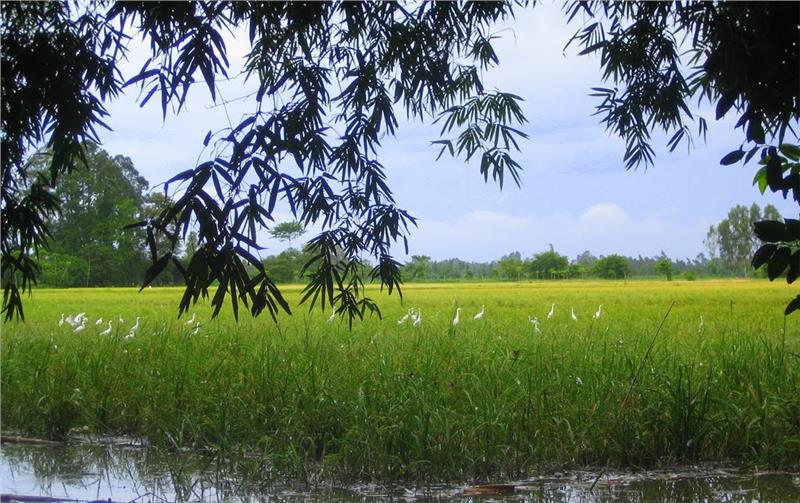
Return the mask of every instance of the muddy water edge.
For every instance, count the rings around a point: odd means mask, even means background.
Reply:
[[[290,481],[271,471],[267,462],[255,456],[241,455],[233,459],[187,451],[167,453],[125,438],[80,439],[64,443],[31,442],[5,435],[0,456],[0,491],[3,501],[22,501],[20,497],[61,498],[72,501],[362,501],[404,500],[421,501],[440,499],[551,502],[618,501],[628,502],[665,501],[785,502],[800,501],[800,474],[716,465],[680,466],[650,471],[547,471],[518,480],[469,481],[458,484],[429,483],[424,485],[361,483],[342,485],[330,483],[324,473],[309,474],[304,481]]]

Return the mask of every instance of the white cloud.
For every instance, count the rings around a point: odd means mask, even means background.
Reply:
[[[577,222],[573,228],[573,233],[584,234],[606,234],[613,233],[615,234],[631,225],[631,219],[623,209],[618,205],[614,203],[601,203],[593,206],[580,215]]]

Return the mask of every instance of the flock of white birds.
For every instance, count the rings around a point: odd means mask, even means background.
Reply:
[[[89,319],[85,312],[80,312],[74,316],[62,314],[57,326],[62,327],[66,324],[72,327],[74,333],[83,332],[87,327]],[[414,326],[419,326],[422,322],[422,316],[420,308],[411,307],[405,315],[397,321],[398,326],[409,323]],[[192,327],[192,334],[197,336],[202,325],[196,319],[196,313],[193,313],[191,318],[184,323],[187,327]],[[128,329],[125,338],[129,339],[135,336],[140,327],[140,317],[136,317],[136,323]],[[532,325],[536,333],[541,332],[539,319],[535,316],[528,316],[528,320]],[[458,326],[461,321],[461,307],[457,307],[452,323],[453,327]],[[113,329],[113,320],[108,320],[107,328],[99,334],[103,336],[110,335]],[[483,319],[486,311],[484,304],[480,311],[472,317],[475,322]],[[546,317],[550,321],[555,315],[556,303],[553,303]],[[599,305],[596,312],[592,315],[592,320],[598,320],[602,315],[602,305]],[[577,323],[578,318],[574,308],[570,308],[570,318]],[[103,325],[104,321],[102,317],[93,322],[97,326]],[[328,322],[333,322],[336,318],[335,311],[328,317]],[[118,322],[121,328],[124,323],[124,319],[119,315]],[[703,321],[701,316],[701,330]]]
[[[69,325],[74,333],[81,333],[86,329],[89,322],[89,318],[84,311],[73,316],[62,313],[58,324],[59,328],[65,325]],[[124,338],[129,339],[134,337],[140,328],[140,317],[136,317],[135,324],[128,329]],[[199,321],[195,321],[197,314],[193,313],[192,318],[185,323],[186,326],[193,326],[192,334],[196,335],[199,333],[201,325]],[[113,320],[108,320],[107,328],[98,334],[102,336],[107,336],[111,334],[113,330]],[[103,325],[104,320],[101,316],[93,324],[97,326]],[[124,327],[124,319],[119,315],[118,320],[119,327]]]
[[[406,314],[397,321],[398,326],[411,322],[413,326],[418,326],[422,321],[421,311],[417,308],[411,307]],[[532,325],[536,333],[541,332],[539,319],[535,316],[528,316],[528,320]],[[453,327],[458,326],[461,321],[461,313],[462,307],[456,309],[455,315],[451,323]],[[472,317],[474,321],[479,321],[483,319],[486,311],[484,304],[480,311]],[[592,320],[597,320],[603,315],[602,305],[599,305],[596,312],[592,315]],[[556,304],[553,303],[546,317],[549,320],[555,316],[555,310]],[[570,316],[572,320],[578,322],[578,317],[573,307],[570,311]],[[328,321],[333,321],[334,317],[333,314]]]
[[[85,312],[81,312],[73,316],[62,313],[57,326],[69,325],[74,333],[80,333],[86,330],[89,320]],[[397,321],[398,326],[409,323],[414,326],[419,326],[422,322],[422,316],[420,308],[411,307],[406,314]],[[193,313],[191,318],[183,324],[191,328],[191,333],[195,335],[199,334],[201,327],[200,322],[196,320],[196,313]],[[140,327],[140,317],[136,317],[136,323],[127,330],[125,338],[129,339],[135,336]],[[541,333],[541,325],[537,316],[528,316],[528,320],[536,333]],[[113,320],[108,320],[106,328],[98,334],[102,336],[109,336],[113,330]],[[461,322],[461,307],[458,307],[451,323],[454,328]],[[478,321],[483,320],[485,313],[485,304],[478,313],[473,316],[473,320]],[[599,320],[603,314],[602,305],[599,305],[591,320]],[[556,305],[554,302],[546,316],[547,321],[555,316]],[[570,318],[577,323],[578,319],[575,309],[571,307]],[[702,332],[704,328],[703,316],[700,316],[699,321],[698,332]],[[93,324],[99,326],[104,325],[104,320],[101,316]],[[336,320],[335,310],[328,319],[328,323]],[[119,315],[118,322],[121,328],[124,324],[124,319]]]

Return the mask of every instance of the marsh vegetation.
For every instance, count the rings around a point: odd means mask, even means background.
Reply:
[[[340,480],[476,480],[519,477],[539,469],[586,467],[652,467],[708,461],[796,469],[800,453],[800,321],[781,315],[788,286],[760,281],[502,283],[410,285],[402,305],[393,296],[382,303],[384,319],[371,318],[349,330],[345,321],[301,309],[275,323],[267,319],[243,319],[237,324],[225,311],[213,321],[209,305],[197,305],[194,326],[175,318],[179,289],[36,290],[26,323],[4,323],[2,343],[2,428],[44,438],[61,439],[73,432],[130,436],[167,451],[187,448],[262,459],[262,474],[303,479],[313,473]],[[81,333],[58,323],[60,314],[85,311],[91,320]],[[421,312],[421,324],[397,323],[411,306]],[[108,325],[93,325],[98,317],[113,321],[114,329],[108,337],[99,334]],[[132,338],[125,335],[138,316],[142,325]],[[462,308],[461,322],[454,327],[451,320],[458,306]],[[483,320],[472,318],[485,305]],[[538,317],[539,333],[528,319]],[[599,303],[603,315],[593,320]],[[554,302],[553,318],[545,317]],[[289,293],[296,302],[300,289]]]

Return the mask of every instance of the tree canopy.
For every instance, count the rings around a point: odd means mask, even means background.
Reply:
[[[660,274],[664,276],[669,281],[671,281],[673,277],[674,267],[672,261],[667,257],[663,256],[657,260],[654,266],[655,271]]]
[[[525,263],[526,270],[533,277],[545,279],[553,278],[559,276],[564,277],[568,275],[569,263],[569,259],[565,256],[561,255],[555,251],[551,244],[550,250],[536,254],[533,259]]]
[[[705,243],[711,257],[719,260],[724,268],[737,274],[746,276],[751,265],[750,261],[753,254],[759,247],[759,241],[755,235],[754,228],[755,223],[764,219],[773,220],[778,220],[780,215],[776,208],[769,204],[765,206],[763,212],[757,204],[753,203],[749,208],[742,205],[738,205],[731,209],[723,220],[709,228]]]
[[[60,178],[54,190],[60,200],[60,213],[47,221],[50,234],[47,251],[40,257],[42,272],[41,281],[48,286],[131,286],[141,283],[143,272],[148,265],[145,235],[140,229],[124,229],[129,223],[158,213],[171,202],[160,192],[147,194],[148,183],[138,172],[129,158],[119,155],[113,156],[92,143],[84,144],[85,164],[82,160],[71,176]],[[51,153],[44,151],[33,156],[29,168],[32,173],[40,173],[48,168]],[[162,275],[159,282],[176,283],[175,271],[173,267],[169,274]]]
[[[593,268],[596,275],[602,278],[611,279],[623,279],[628,277],[630,273],[630,265],[625,257],[617,254],[614,254],[598,259],[594,264]]]
[[[305,233],[305,230],[299,222],[295,221],[288,222],[283,222],[276,225],[269,231],[271,236],[281,241],[291,241],[301,236]]]
[[[121,156],[111,157],[92,143],[85,147],[86,165],[79,166],[71,176],[60,178],[56,187],[56,192],[61,200],[59,216],[48,223],[52,234],[49,245],[50,250],[57,253],[79,257],[87,264],[86,285],[117,285],[141,281],[141,270],[147,265],[144,253],[144,235],[137,230],[122,230],[126,225],[141,218],[144,202],[144,193],[149,183],[136,172],[130,159]],[[49,156],[44,155],[37,158],[46,163]],[[132,278],[131,271],[139,269]]]
[[[183,274],[187,288],[179,306],[181,314],[218,283],[212,303],[217,314],[228,296],[236,317],[241,303],[254,315],[291,310],[258,257],[258,229],[270,228],[279,205],[284,205],[304,228],[315,224],[323,230],[308,242],[307,284],[302,301],[332,306],[352,320],[379,308],[362,293],[367,278],[400,293],[400,264],[392,257],[392,244],[405,244],[415,218],[395,202],[379,153],[382,137],[396,134],[399,114],[441,123],[440,153],[475,161],[483,178],[503,185],[509,179],[518,184],[522,167],[512,158],[526,134],[517,127],[525,122],[518,95],[483,88],[482,71],[499,63],[492,45],[494,28],[521,6],[503,2],[339,3],[59,3],[2,3],[2,272],[6,317],[23,314],[20,292],[31,286],[38,273],[37,255],[51,232],[46,222],[60,207],[52,188],[85,158],[84,142],[97,139],[97,128],[105,127],[106,103],[128,87],[140,87],[143,106],[156,97],[166,120],[167,110],[182,111],[190,88],[199,82],[216,102],[216,82],[230,70],[223,32],[245,28],[251,45],[246,66],[247,76],[258,84],[252,112],[230,127],[209,131],[202,144],[212,146],[212,156],[176,175],[162,186],[170,204],[138,224],[146,236],[151,265],[143,282],[147,286],[172,262]],[[600,100],[597,111],[608,128],[626,140],[626,167],[652,164],[651,131],[658,127],[672,134],[670,149],[692,138],[690,99],[700,97],[716,104],[716,119],[735,111],[745,135],[742,147],[722,159],[725,164],[760,155],[765,186],[798,198],[800,174],[793,168],[797,151],[783,141],[800,115],[798,4],[571,2],[564,7],[569,19],[586,20],[573,39],[583,54],[600,53],[604,79],[616,87],[594,89]],[[120,63],[134,34],[150,45],[151,57],[135,75],[122,75]],[[777,240],[765,260],[794,253],[794,224],[788,221],[782,232],[761,234]],[[26,163],[31,149],[45,142],[52,153],[47,176],[31,176]],[[179,242],[196,229],[197,248],[185,262],[177,256]],[[376,263],[365,278],[363,272],[368,256]],[[697,117],[698,133],[704,136],[707,122]]]

